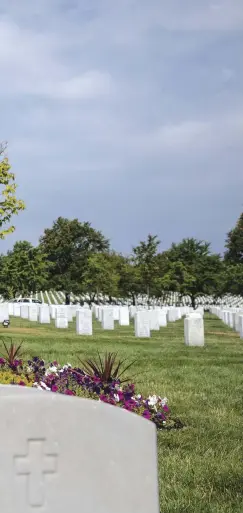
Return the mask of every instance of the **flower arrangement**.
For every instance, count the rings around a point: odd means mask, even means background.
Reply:
[[[13,346],[6,354],[6,358],[0,358],[0,383],[24,386],[29,386],[55,393],[61,393],[66,395],[82,397],[105,402],[105,403],[116,406],[137,414],[155,423],[158,429],[164,429],[181,428],[183,424],[177,419],[171,419],[167,398],[162,398],[156,395],[151,395],[145,397],[135,391],[135,385],[128,380],[130,379],[122,377],[124,373],[132,364],[127,365],[124,369],[124,361],[117,361],[117,355],[113,353],[106,354],[104,360],[98,353],[98,361],[89,359],[81,364],[83,368],[75,367],[68,363],[62,366],[55,361],[47,365],[41,358],[35,357],[25,363],[22,359],[13,359],[15,352]],[[11,358],[7,357],[11,353]]]

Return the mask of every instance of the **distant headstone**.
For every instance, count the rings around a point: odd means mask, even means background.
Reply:
[[[167,325],[167,316],[166,311],[162,310],[164,309],[160,309],[158,310],[159,322],[159,326],[162,327],[166,327]]]
[[[159,322],[159,315],[158,310],[149,310],[150,328],[151,331],[159,331],[160,327]]]
[[[240,315],[239,320],[239,326],[240,332],[239,330],[240,336],[240,338],[243,338],[243,315]]]
[[[167,313],[167,321],[170,322],[175,322],[176,318],[176,309],[174,308],[172,308],[168,310]]]
[[[13,315],[16,317],[20,317],[20,304],[18,303],[13,303]]]
[[[119,321],[120,319],[120,310],[119,306],[113,306],[113,315],[114,321]]]
[[[135,313],[135,318],[134,316],[135,322],[135,336],[141,338],[149,338],[150,336],[150,321],[149,312],[146,310],[140,310]]]
[[[184,332],[185,344],[189,346],[204,346],[204,322],[202,317],[201,314],[194,313],[187,316],[184,320]]]
[[[40,323],[45,324],[50,324],[50,317],[49,306],[47,305],[43,305],[42,303],[39,308],[39,312],[38,319]]]
[[[29,321],[36,322],[38,321],[38,305],[34,303],[33,303],[28,306],[28,317]]]
[[[65,306],[60,306],[57,308],[55,322],[55,327],[59,329],[64,329],[68,328],[67,308],[66,306]]]
[[[129,326],[130,322],[129,315],[129,310],[127,306],[123,306],[118,309],[119,317],[119,324],[122,326]]]
[[[29,317],[29,304],[27,303],[23,303],[20,307],[20,314],[21,318],[26,319],[30,318]]]
[[[9,304],[7,303],[1,303],[0,306],[0,323],[1,323],[5,320],[9,320]]]
[[[87,309],[81,309],[76,311],[76,333],[80,335],[87,335],[89,336],[93,334],[92,323],[92,311]]]
[[[23,387],[16,387],[16,395],[1,396],[0,407],[1,422],[0,427],[0,435],[2,439],[0,477],[2,491],[11,489],[11,493],[0,493],[0,512],[5,513],[25,513],[37,510],[44,513],[65,513],[69,511],[77,511],[77,507],[86,513],[159,513],[157,463],[156,430],[153,423],[127,411],[101,402],[38,391],[34,393],[23,391]]]
[[[102,308],[102,328],[106,330],[113,330],[114,328],[114,323],[113,308],[106,307],[108,308]]]
[[[51,305],[49,306],[50,316],[52,320],[55,320],[56,316],[57,306],[55,305]]]

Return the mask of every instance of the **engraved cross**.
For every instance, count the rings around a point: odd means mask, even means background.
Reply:
[[[28,441],[28,451],[26,456],[15,456],[15,463],[16,473],[19,475],[23,475],[27,476],[26,482],[27,490],[27,500],[29,505],[33,507],[40,507],[44,505],[45,499],[45,474],[54,474],[57,470],[56,466],[57,464],[57,454],[44,454],[44,439],[32,439]]]

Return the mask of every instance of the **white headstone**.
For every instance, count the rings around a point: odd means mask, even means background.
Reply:
[[[56,311],[55,327],[59,329],[64,329],[68,328],[68,324],[67,311],[66,306],[58,306],[57,310]]]
[[[160,309],[158,310],[159,320],[159,326],[162,327],[166,327],[167,325],[167,316],[166,311],[162,310],[164,309]]]
[[[20,317],[20,304],[18,303],[14,303],[13,306],[13,315],[16,317]]]
[[[127,306],[123,306],[118,309],[119,317],[119,324],[122,326],[129,326],[130,322],[129,317],[129,310]]]
[[[87,309],[81,309],[76,311],[76,333],[80,335],[87,335],[89,336],[93,334],[92,325],[92,311]]]
[[[176,309],[174,308],[172,308],[168,310],[167,313],[167,318],[168,322],[175,322],[176,318]]]
[[[34,303],[33,303],[28,306],[28,317],[29,321],[36,322],[38,321],[38,305]]]
[[[159,314],[158,310],[149,310],[150,328],[151,331],[159,331],[160,327],[159,322]]]
[[[39,306],[39,313],[38,318],[39,316],[39,322],[43,324],[50,324],[50,317],[49,306],[47,305],[43,305],[43,304]]]
[[[191,346],[204,346],[204,322],[202,317],[201,314],[199,314],[193,313],[195,314],[191,314],[184,319],[184,332],[185,344]]]
[[[21,303],[20,310],[20,314],[21,318],[26,319],[30,318],[29,317],[29,304],[27,303],[23,303],[22,305]]]
[[[156,430],[153,423],[120,408],[96,401],[65,396],[61,394],[48,392],[23,392],[23,387],[16,387],[16,395],[1,396],[0,407],[0,422],[1,451],[0,481],[2,491],[11,490],[11,493],[0,493],[0,513],[28,513],[32,511],[39,511],[45,513],[65,513],[69,511],[83,511],[87,513],[159,513],[157,463]]]
[[[1,303],[0,306],[0,323],[1,323],[5,320],[9,320],[9,307],[8,303]]]
[[[140,310],[135,313],[135,318],[134,316],[135,322],[135,336],[141,338],[149,338],[150,336],[150,321],[149,312],[145,310]]]
[[[119,306],[113,306],[113,313],[114,321],[119,321],[120,319],[120,310]]]
[[[243,338],[243,315],[240,315],[239,320],[240,336],[240,338]]]
[[[114,323],[113,308],[106,307],[108,308],[102,308],[102,328],[106,330],[113,330],[114,328]]]

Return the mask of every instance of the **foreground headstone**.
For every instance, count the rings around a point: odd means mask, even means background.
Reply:
[[[135,321],[135,336],[141,338],[149,338],[150,336],[150,321],[149,312],[145,310],[141,310],[136,312],[134,317]]]
[[[92,326],[92,311],[87,309],[81,309],[76,311],[76,333],[80,335],[88,335],[88,336],[92,335],[93,331]]]
[[[0,407],[0,434],[2,442],[0,449],[1,464],[0,469],[1,492],[0,497],[0,512],[5,513],[29,513],[36,511],[47,513],[65,513],[69,511],[83,511],[87,513],[159,513],[158,494],[156,436],[155,426],[150,422],[122,409],[99,402],[79,398],[67,397],[49,392],[22,393],[22,387],[14,395],[1,396]]]
[[[193,313],[194,314],[189,314],[184,320],[184,332],[185,344],[189,346],[204,346],[204,322],[202,317],[201,314]]]

